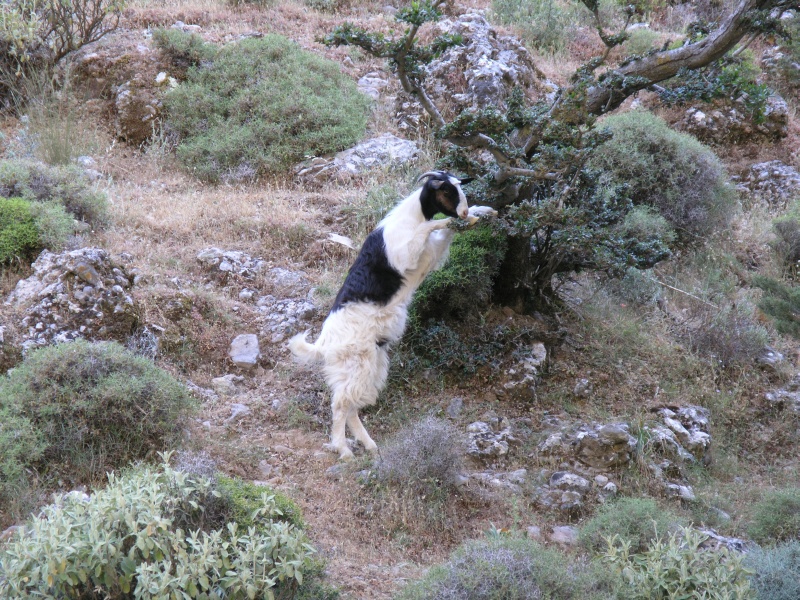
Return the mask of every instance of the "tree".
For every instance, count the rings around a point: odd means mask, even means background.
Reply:
[[[609,132],[595,127],[596,117],[617,109],[627,97],[685,72],[700,69],[722,58],[743,39],[776,30],[781,12],[800,8],[800,0],[744,0],[711,32],[678,48],[656,51],[609,65],[610,51],[625,41],[632,10],[627,11],[628,18],[621,32],[614,34],[607,32],[600,21],[597,0],[581,0],[594,17],[597,32],[605,46],[605,52],[578,69],[551,105],[541,102],[530,107],[521,91],[514,92],[503,109],[492,107],[477,111],[465,110],[448,123],[425,89],[425,65],[461,40],[456,36],[441,36],[424,46],[416,40],[421,25],[440,19],[444,0],[415,1],[397,12],[396,19],[407,26],[402,35],[391,38],[343,23],[325,39],[329,45],[355,45],[374,56],[388,59],[404,90],[416,98],[429,116],[436,135],[448,149],[441,165],[477,178],[470,192],[475,200],[499,208],[508,236],[507,252],[494,279],[493,300],[526,312],[553,309],[556,300],[553,279],[556,274],[591,269],[620,272],[629,267],[648,268],[670,255],[666,240],[646,236],[646,228],[625,226],[636,204],[623,185],[606,187],[599,184],[597,175],[587,163],[609,137]]]

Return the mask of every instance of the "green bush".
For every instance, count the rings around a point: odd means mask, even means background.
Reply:
[[[757,548],[748,552],[745,558],[745,564],[751,571],[750,581],[758,600],[797,600],[800,596],[800,541],[791,541],[769,549]]]
[[[773,223],[773,228],[777,238],[773,245],[773,247],[784,266],[791,273],[796,274],[800,268],[800,206],[795,205],[787,214],[776,219]]]
[[[259,597],[291,598],[303,583],[313,550],[297,526],[278,520],[280,513],[273,498],[264,493],[257,509],[252,516],[253,526],[245,530],[232,520],[217,528],[202,529],[194,527],[210,499],[216,497],[211,480],[177,471],[165,464],[159,469],[141,467],[121,477],[109,474],[109,486],[87,498],[75,491],[59,498],[15,533],[0,556],[0,595],[4,598],[83,598],[104,597],[152,599],[171,598],[212,598],[245,599]]]
[[[28,262],[42,246],[39,236],[39,233],[30,203],[24,200],[17,198],[8,199],[0,197],[0,265],[6,265],[18,262]]]
[[[800,286],[789,286],[777,280],[762,276],[755,276],[752,283],[763,290],[763,295],[758,307],[774,320],[775,328],[780,332],[800,339],[800,320],[797,316],[800,312]]]
[[[132,354],[116,343],[77,341],[31,351],[23,362],[0,380],[0,408],[31,423],[44,442],[42,458],[38,465],[44,472],[75,480],[86,481],[102,477],[106,472],[169,447],[181,437],[180,419],[193,407],[193,401],[181,383],[146,359]]]
[[[172,28],[158,28],[153,31],[152,38],[155,45],[159,48],[175,67],[185,74],[189,67],[198,66],[203,62],[212,60],[216,54],[218,49],[212,44],[206,43],[200,35]]]
[[[444,266],[427,277],[414,296],[411,308],[411,321],[424,322],[430,319],[440,319],[453,318],[462,322],[472,317],[486,305],[491,293],[494,278],[506,251],[507,238],[498,222],[490,221],[456,235],[450,248],[449,258]]]
[[[613,592],[616,581],[592,564],[570,558],[554,550],[546,549],[533,540],[502,536],[468,542],[457,549],[446,563],[432,568],[423,579],[406,587],[398,596],[398,600],[523,600],[551,598],[561,600],[595,600],[615,598]]]
[[[280,172],[309,155],[338,151],[356,142],[364,134],[369,99],[358,91],[356,85],[341,73],[337,64],[303,50],[296,43],[277,35],[267,35],[260,39],[248,39],[222,48],[209,67],[189,69],[187,82],[170,92],[165,101],[168,124],[181,136],[177,154],[185,166],[202,179],[214,182],[252,179],[266,173]]]
[[[624,44],[623,49],[630,55],[643,55],[653,49],[659,37],[658,33],[648,28],[639,28],[630,33],[628,40]]]
[[[678,516],[658,505],[654,500],[647,498],[621,498],[615,501],[602,505],[594,516],[581,527],[579,537],[581,544],[588,550],[596,552],[604,550],[607,545],[606,539],[616,534],[622,540],[629,544],[632,552],[643,552],[657,536],[664,536],[681,524]]]
[[[657,210],[670,224],[682,243],[701,243],[714,230],[723,226],[731,219],[736,203],[736,193],[729,183],[723,166],[714,153],[691,136],[671,130],[663,120],[645,111],[633,111],[608,117],[603,124],[611,130],[613,137],[598,148],[590,161],[591,166],[601,171],[601,185],[618,190],[627,188],[627,196],[634,204],[649,206]]]
[[[800,488],[795,487],[768,492],[763,497],[754,507],[752,521],[747,529],[751,538],[761,544],[773,544],[784,541],[800,539]]]
[[[243,480],[220,475],[216,477],[216,489],[231,508],[228,520],[237,522],[243,529],[258,525],[253,519],[254,514],[260,506],[264,488]],[[285,496],[278,494],[274,494],[274,504],[279,513],[277,520],[283,521],[298,528],[303,529],[304,525],[299,507],[291,500]]]
[[[76,166],[54,167],[29,161],[3,160],[0,163],[0,197],[19,197],[31,202],[50,203],[60,205],[75,219],[82,221],[95,228],[102,228],[108,221],[107,195],[92,188],[91,184],[81,170]]]
[[[516,26],[521,30],[523,41],[529,46],[538,50],[551,53],[560,53],[565,51],[570,41],[574,36],[580,21],[581,8],[574,4],[557,0],[493,0],[492,9],[495,17],[501,24]]]
[[[743,556],[725,549],[715,550],[702,549],[701,545],[705,538],[698,532],[685,527],[681,532],[673,533],[664,541],[661,537],[652,541],[648,549],[640,553],[632,552],[630,544],[616,536],[609,540],[604,560],[621,575],[624,582],[621,596],[627,600],[670,600],[680,598],[704,600],[749,600],[755,597],[748,581],[748,573],[743,564]]]
[[[29,420],[0,406],[0,506],[6,506],[16,495],[19,489],[26,486],[27,480],[25,469],[40,458],[46,445],[42,435],[35,428]]]
[[[701,323],[691,335],[691,345],[694,350],[709,357],[719,366],[728,367],[737,364],[748,364],[759,356],[769,341],[768,331],[741,308],[737,306],[717,311],[700,311]]]

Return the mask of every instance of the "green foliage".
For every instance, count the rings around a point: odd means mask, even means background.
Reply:
[[[70,53],[116,29],[123,4],[121,0],[8,0],[0,4],[0,107],[21,106],[28,98],[27,83],[43,74],[50,74],[57,63]]]
[[[714,230],[725,225],[730,219],[736,205],[735,191],[728,182],[724,167],[712,151],[690,136],[671,130],[663,120],[645,111],[634,111],[609,117],[602,123],[612,131],[613,137],[600,146],[590,161],[591,165],[601,171],[601,185],[620,191],[635,204],[649,206],[657,210],[673,227],[682,243],[701,243]]]
[[[158,28],[153,31],[152,38],[157,47],[169,59],[171,63],[183,73],[190,67],[200,66],[203,62],[212,60],[216,54],[218,49],[212,44],[206,43],[200,35],[173,28]]]
[[[800,597],[800,541],[795,540],[778,545],[772,548],[757,548],[748,552],[745,558],[745,564],[752,573],[750,579],[751,586],[755,591],[757,600],[795,600]]]
[[[753,508],[752,520],[748,528],[748,533],[752,539],[761,544],[773,544],[784,541],[800,539],[800,488],[787,488],[766,493],[763,497]]]
[[[659,37],[658,33],[648,28],[639,28],[631,32],[623,47],[627,54],[632,55],[643,55],[653,49]]]
[[[39,236],[39,232],[30,202],[17,198],[8,199],[0,197],[0,265],[6,265],[21,262],[28,262],[42,246]]]
[[[705,550],[700,545],[706,540],[703,535],[689,528],[685,528],[680,532],[671,534],[668,539],[658,538],[652,541],[648,549],[640,553],[632,552],[630,543],[615,536],[608,541],[608,548],[603,558],[614,569],[619,572],[625,584],[621,595],[627,600],[667,600],[679,598],[702,600],[749,600],[755,598],[748,579],[749,573],[743,565],[743,556],[724,548],[717,550]]]
[[[448,260],[444,267],[430,274],[421,285],[414,297],[411,310],[411,319],[424,322],[431,318],[438,319],[452,317],[461,322],[475,316],[488,301],[491,293],[493,280],[506,251],[506,237],[500,225],[493,221],[489,221],[457,235],[452,243]]]
[[[194,405],[185,386],[146,359],[132,354],[116,343],[76,341],[31,351],[24,362],[0,380],[0,408],[30,422],[46,444],[39,465],[43,472],[81,481],[96,479],[108,471],[169,447],[182,436],[180,421]]]
[[[244,529],[260,526],[252,517],[261,505],[264,488],[243,480],[220,475],[216,477],[215,488],[231,509],[227,520],[236,522]],[[299,529],[303,529],[304,525],[299,507],[289,498],[276,492],[273,496],[273,503],[279,512],[276,520],[285,522]]]
[[[499,22],[505,25],[512,25],[518,27],[521,31],[523,40],[528,46],[544,52],[557,53],[564,52],[578,25],[581,8],[578,3],[563,2],[559,0],[494,0],[492,4],[493,13]]]
[[[55,597],[59,598],[134,597],[145,600],[163,598],[218,598],[243,599],[261,597],[291,598],[302,583],[314,551],[296,526],[279,520],[280,513],[271,497],[264,493],[257,509],[251,517],[254,525],[245,530],[232,520],[215,529],[199,529],[191,527],[216,495],[209,479],[176,471],[165,464],[159,469],[141,467],[121,477],[110,474],[108,487],[87,498],[76,492],[61,496],[17,532],[5,546],[0,561],[0,596],[8,598]]]
[[[68,213],[62,205],[52,202],[32,202],[31,207],[31,212],[34,216],[41,246],[52,251],[58,251],[65,246],[69,237],[75,233],[75,225],[73,217]]]
[[[630,545],[631,553],[644,552],[656,537],[665,535],[680,525],[680,518],[672,512],[658,505],[657,501],[647,498],[621,498],[615,501],[600,506],[596,514],[581,527],[579,535],[580,542],[587,550],[598,552],[606,548],[606,538],[616,534],[620,540]]]
[[[364,134],[369,99],[358,91],[354,83],[342,75],[337,64],[303,50],[296,43],[277,35],[268,35],[258,39],[248,39],[221,48],[209,66],[189,69],[187,82],[168,93],[165,103],[168,124],[177,131],[180,137],[178,156],[185,166],[200,178],[211,182],[249,180],[268,173],[277,173],[307,156],[338,151],[356,142]]]
[[[365,196],[359,195],[354,202],[343,207],[342,212],[347,219],[348,228],[351,234],[364,238],[373,230],[381,220],[397,202],[401,195],[392,184],[383,184],[371,188]]]
[[[107,224],[109,219],[106,195],[92,187],[90,182],[79,168],[74,166],[51,167],[43,164],[29,161],[4,160],[0,162],[0,197],[18,197],[33,202],[60,204],[73,218],[86,223],[94,228],[101,228]]]
[[[27,478],[25,471],[26,467],[38,460],[41,456],[45,447],[45,442],[41,434],[28,419],[0,406],[0,506],[4,505],[15,496],[18,489],[25,486]]]
[[[778,331],[796,338],[800,338],[800,287],[787,285],[777,280],[763,276],[754,276],[752,283],[763,290],[763,295],[759,307],[762,311],[773,319],[775,327]]]
[[[800,206],[796,203],[786,214],[776,219],[773,223],[773,228],[776,235],[777,239],[773,246],[777,254],[787,271],[794,275],[796,275],[800,269]]]
[[[723,58],[701,69],[681,71],[660,93],[661,99],[668,104],[682,104],[695,100],[709,102],[715,99],[723,99],[729,102],[740,101],[744,107],[756,123],[762,122],[765,117],[766,102],[772,92],[768,86],[759,82],[761,71],[755,64],[752,52],[747,51],[736,57]]]
[[[551,598],[561,600],[597,600],[614,598],[615,581],[594,564],[570,558],[557,551],[544,548],[535,541],[496,534],[484,540],[470,541],[458,548],[446,563],[432,568],[422,580],[410,584],[397,596],[398,600],[524,600],[539,598]]]

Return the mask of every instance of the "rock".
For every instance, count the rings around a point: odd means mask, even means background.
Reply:
[[[550,488],[576,492],[582,495],[589,491],[591,485],[589,481],[582,477],[573,473],[560,471],[553,474],[549,481]]]
[[[554,526],[549,537],[550,541],[557,544],[565,546],[575,546],[578,542],[578,529],[571,526]]]
[[[219,395],[232,396],[236,394],[236,384],[244,381],[244,377],[232,374],[228,374],[223,376],[211,379],[211,384],[214,391]]]
[[[248,369],[256,365],[260,354],[260,350],[258,338],[255,334],[240,334],[231,343],[229,351],[229,356],[234,364],[238,367]]]
[[[508,455],[510,445],[520,443],[512,434],[510,428],[504,419],[499,421],[499,427],[495,429],[485,422],[480,421],[472,423],[467,427],[468,439],[468,447],[467,454],[476,458],[485,459],[499,458]]]
[[[710,550],[718,550],[724,547],[731,551],[740,553],[747,552],[754,544],[738,538],[729,537],[725,537],[718,534],[712,529],[706,528],[699,528],[696,530],[707,538],[700,544],[700,548]]]
[[[463,398],[459,397],[454,397],[448,405],[446,409],[446,413],[449,418],[455,419],[459,417],[463,408]],[[2,332],[0,332],[0,344],[2,341],[1,336]]]
[[[692,502],[696,500],[696,497],[691,486],[672,483],[666,483],[665,489],[667,497],[673,498],[677,498],[683,501]]]
[[[231,275],[236,275],[246,279],[252,279],[266,267],[267,263],[262,259],[254,258],[243,252],[237,251],[224,251],[215,247],[210,247],[198,252],[197,259],[204,267],[218,278],[224,280]]]
[[[576,384],[573,390],[573,395],[583,398],[587,398],[592,394],[592,386],[591,382],[587,379],[583,378],[577,380]]]
[[[211,402],[215,402],[219,400],[219,396],[217,392],[212,389],[204,388],[187,379],[185,382],[186,387],[197,397],[205,401]],[[236,376],[228,376],[232,378]]]
[[[162,103],[155,88],[140,79],[132,79],[117,87],[114,104],[116,111],[116,130],[119,137],[134,146],[139,146],[150,138],[157,127],[158,121],[162,111]]]
[[[359,90],[363,93],[370,96],[375,100],[379,99],[382,91],[389,85],[389,80],[381,74],[376,72],[371,72],[360,78],[357,83]]]
[[[317,158],[305,161],[296,167],[294,171],[297,178],[307,183],[320,184],[332,178],[340,180],[346,180],[355,175],[359,175],[375,168],[396,168],[415,162],[418,156],[419,150],[415,142],[402,139],[387,132],[377,137],[367,140],[348,150],[338,153],[334,158],[329,160]]]
[[[521,357],[515,365],[507,369],[504,374],[507,380],[503,384],[503,390],[516,399],[524,400],[533,398],[535,394],[540,372],[547,359],[547,350],[543,343],[537,342],[521,352]]]
[[[756,123],[745,107],[737,102],[716,101],[712,106],[703,111],[696,107],[689,108],[680,122],[676,124],[677,128],[692,134],[705,142],[724,143],[737,143],[761,137],[770,140],[782,139],[788,135],[789,110],[787,103],[780,96],[772,95],[766,101],[763,122]]]
[[[798,373],[788,384],[781,388],[766,393],[765,398],[774,406],[780,409],[787,409],[797,414],[800,414],[800,373]]]
[[[761,354],[757,357],[756,362],[764,366],[767,366],[773,369],[777,369],[781,363],[785,362],[785,357],[783,354],[771,347],[765,346],[762,350]]]
[[[800,173],[794,168],[778,160],[752,164],[748,171],[742,178],[742,182],[736,187],[754,200],[762,201],[774,207],[786,207],[788,203],[800,194]]]
[[[305,295],[310,287],[310,283],[305,272],[299,271],[294,271],[279,267],[274,267],[267,272],[271,283],[278,291],[284,294],[295,295]]]
[[[526,532],[528,538],[537,541],[543,541],[543,536],[542,532],[541,527],[535,525],[527,527]]]
[[[271,295],[260,297],[257,303],[258,310],[264,315],[262,320],[264,324],[261,331],[263,338],[267,339],[272,344],[283,344],[289,337],[310,327],[312,321],[317,314],[317,309],[311,302],[304,300],[285,299],[280,300]]]
[[[222,422],[226,425],[229,425],[241,419],[242,418],[251,414],[251,410],[246,405],[238,403],[231,404],[231,415]]]
[[[82,338],[89,340],[114,340],[125,344],[139,321],[139,309],[131,294],[133,275],[113,259],[106,251],[96,248],[84,248],[60,253],[43,251],[32,265],[33,273],[29,278],[20,281],[5,302],[23,311],[21,343],[23,349]]]
[[[684,460],[692,461],[697,460],[706,465],[710,460],[711,435],[707,432],[709,425],[709,411],[702,407],[696,406],[680,407],[675,411],[666,407],[657,410],[658,414],[662,417],[667,428],[673,432],[675,440],[668,440],[669,446],[677,443],[677,447],[669,449],[671,455]],[[660,430],[659,435],[665,437],[665,432]]]
[[[577,434],[577,458],[585,465],[600,469],[606,469],[621,466],[628,463],[636,449],[637,441],[629,432],[629,426],[624,423],[618,423],[598,426],[588,431],[582,431]]]

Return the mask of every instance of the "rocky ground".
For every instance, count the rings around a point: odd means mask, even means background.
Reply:
[[[793,414],[800,413],[800,382],[784,375],[797,371],[792,342],[781,340],[754,365],[741,412],[724,416],[698,403],[692,393],[659,393],[657,365],[641,358],[595,363],[596,354],[615,352],[581,330],[580,308],[557,327],[500,307],[486,320],[527,326],[541,336],[503,357],[497,371],[455,380],[428,373],[391,389],[363,421],[379,444],[401,425],[430,413],[451,420],[468,439],[457,525],[445,538],[433,533],[412,541],[385,533],[378,518],[364,516],[367,497],[357,476],[322,449],[328,426],[327,390],[317,374],[293,366],[284,344],[289,336],[306,329],[318,330],[354,252],[346,208],[378,183],[429,169],[432,151],[418,109],[400,90],[383,63],[321,46],[315,39],[341,21],[344,15],[317,12],[289,2],[232,9],[220,3],[153,6],[143,1],[127,8],[121,30],[82,50],[76,63],[81,121],[97,141],[83,167],[111,199],[113,226],[86,236],[87,245],[58,254],[43,252],[25,277],[3,275],[0,347],[7,354],[73,338],[115,339],[152,358],[183,380],[202,401],[202,411],[188,429],[190,447],[208,451],[222,470],[281,489],[301,504],[314,544],[328,561],[329,579],[349,598],[388,598],[407,581],[443,559],[456,544],[494,527],[520,528],[549,543],[575,544],[575,525],[597,505],[621,494],[643,493],[669,499],[690,512],[699,505],[714,513],[720,544],[741,545],[737,523],[743,513],[729,489],[740,479],[750,480],[741,502],[754,495],[770,470],[783,482],[798,472],[790,441],[799,442]],[[173,76],[149,40],[153,26],[189,28],[219,43],[255,33],[280,32],[335,60],[377,103],[366,141],[335,156],[312,158],[282,177],[255,184],[234,181],[212,188],[182,173],[154,133],[161,109],[159,94]],[[712,143],[748,142],[719,148],[749,203],[783,207],[800,193],[797,109],[776,96],[763,123],[750,124],[735,107],[696,107],[662,110],[674,125]],[[546,59],[533,55],[507,30],[490,27],[478,1],[456,5],[442,28],[463,34],[467,43],[432,65],[433,97],[450,99],[450,109],[495,103],[515,84],[524,84],[533,98],[551,95],[565,75]],[[17,156],[32,152],[24,120],[11,118],[2,123],[4,156]],[[387,24],[392,11],[354,2],[347,15],[373,25]],[[731,418],[751,422],[749,430],[733,451]],[[696,474],[715,463],[716,486]],[[776,414],[786,426],[771,434]],[[715,386],[707,372],[698,386]],[[677,318],[673,307],[657,318]],[[583,295],[579,284],[568,293]],[[635,102],[652,103],[646,94]]]

